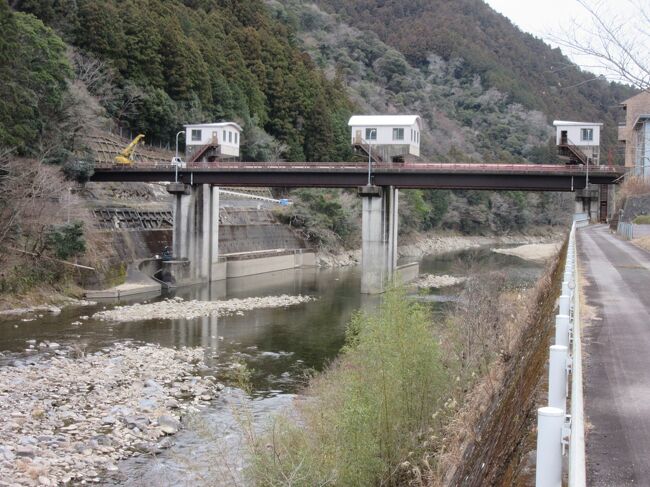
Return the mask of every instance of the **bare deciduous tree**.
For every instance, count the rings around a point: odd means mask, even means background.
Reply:
[[[0,157],[0,219],[3,223],[0,229],[0,245],[6,245],[39,254],[44,248],[47,231],[55,224],[78,218],[81,207],[77,199],[70,192],[70,183],[64,179],[59,168],[34,160],[13,158],[6,150]]]
[[[576,22],[561,35],[550,35],[550,40],[587,61],[581,64],[583,68],[604,72],[607,78],[630,84],[642,90],[650,90],[650,17],[650,4],[645,0],[628,0],[619,4],[617,11],[613,11],[600,0],[577,0],[589,15],[591,22],[585,25]]]

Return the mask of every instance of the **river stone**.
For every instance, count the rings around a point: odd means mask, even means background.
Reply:
[[[157,405],[156,401],[151,399],[142,399],[139,403],[139,408],[144,412],[153,412]]]
[[[162,389],[162,387],[159,383],[152,379],[147,379],[146,381],[145,379],[144,386],[146,387],[158,389]]]
[[[5,446],[0,446],[0,457],[4,458],[5,460],[10,462],[14,460],[15,458],[15,454]]]
[[[178,420],[171,416],[167,415],[163,415],[158,417],[157,421],[161,430],[162,431],[167,434],[174,434],[178,432],[181,426],[181,424]]]
[[[34,448],[30,446],[24,445],[20,445],[16,447],[15,452],[16,455],[22,457],[28,457],[32,458],[35,456],[36,452]]]
[[[165,407],[172,409],[176,409],[180,407],[180,405],[178,401],[175,399],[171,398],[165,401]]]
[[[109,416],[104,416],[102,419],[102,424],[106,425],[110,425],[115,424],[116,420],[114,416],[108,415]]]

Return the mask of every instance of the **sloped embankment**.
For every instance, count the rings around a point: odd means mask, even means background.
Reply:
[[[534,447],[529,434],[535,423],[538,391],[544,386],[549,344],[553,330],[555,303],[561,288],[561,270],[564,265],[566,246],[564,246],[550,276],[539,284],[535,310],[530,313],[515,356],[511,360],[499,394],[481,417],[477,438],[466,450],[463,459],[450,484],[455,486],[528,485],[522,470],[526,456]]]

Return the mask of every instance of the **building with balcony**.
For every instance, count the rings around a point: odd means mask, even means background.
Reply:
[[[624,145],[625,157],[625,166],[635,168],[633,173],[650,179],[650,92],[645,91],[622,102],[621,105],[625,114],[625,120],[624,124],[619,125],[618,136],[619,141]]]

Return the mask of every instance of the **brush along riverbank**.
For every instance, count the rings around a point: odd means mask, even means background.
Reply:
[[[540,368],[530,376],[512,371],[523,365],[531,365],[527,348],[541,336],[530,331],[541,318],[536,305],[545,307],[551,298],[549,275],[544,276],[535,287],[513,288],[501,272],[469,278],[450,318],[441,322],[434,319],[427,306],[409,301],[403,290],[395,289],[386,294],[376,312],[357,314],[349,326],[346,345],[338,358],[325,372],[314,377],[294,410],[276,418],[265,434],[250,433],[251,463],[248,472],[251,483],[260,486],[283,485],[461,485],[464,471],[480,478],[480,468],[473,469],[477,458],[498,463],[489,473],[492,481],[503,474],[521,436],[532,400],[528,381],[522,388],[521,404],[511,403],[522,383],[512,378],[525,377],[535,384]],[[496,433],[502,423],[507,423],[504,405],[523,406],[523,415],[501,434]],[[485,427],[497,438],[492,449]],[[508,395],[505,401],[499,392],[505,386]]]

